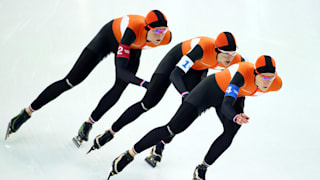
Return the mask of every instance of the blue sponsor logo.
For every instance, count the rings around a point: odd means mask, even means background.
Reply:
[[[189,63],[189,61],[185,61],[185,64],[181,65],[185,68],[187,68],[187,66]]]
[[[225,93],[225,96],[230,96],[236,99],[237,99],[237,98],[239,91],[239,87],[235,85],[231,84],[229,84],[229,87],[228,85],[227,89]]]

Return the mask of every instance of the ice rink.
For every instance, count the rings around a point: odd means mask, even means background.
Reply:
[[[231,31],[235,36],[239,47],[238,52],[250,62],[254,62],[260,55],[267,54],[275,58],[278,72],[284,83],[280,91],[256,97],[247,97],[245,111],[251,118],[250,123],[241,128],[229,149],[208,169],[206,179],[211,180],[311,180],[320,179],[320,122],[319,118],[320,86],[318,76],[320,61],[318,54],[320,50],[320,0],[227,0],[223,1],[211,0],[163,0],[159,1],[143,0],[132,1],[126,0],[27,0],[0,0],[0,97],[1,109],[0,134],[0,179],[15,180],[102,180],[106,178],[114,158],[128,149],[147,132],[155,127],[166,124],[176,111],[181,101],[181,97],[171,85],[160,104],[120,131],[112,141],[99,150],[86,155],[94,137],[109,128],[125,109],[142,98],[146,90],[130,84],[119,101],[92,129],[89,141],[78,150],[71,140],[81,125],[89,116],[101,98],[113,85],[115,72],[113,54],[104,59],[95,69],[85,81],[34,113],[31,119],[5,142],[4,137],[9,120],[32,102],[44,88],[53,82],[62,78],[68,73],[83,49],[104,24],[117,17],[129,14],[146,15],[151,9],[159,9],[167,16],[169,27],[173,34],[173,39],[169,45],[143,51],[138,76],[149,80],[158,63],[169,50],[178,43],[197,36],[208,36],[214,38],[222,31]],[[210,109],[195,121],[190,128],[175,138],[171,144],[166,147],[162,161],[157,168],[152,168],[144,162],[144,158],[149,154],[150,150],[144,151],[121,173],[110,179],[115,180],[191,180],[193,171],[197,164],[201,163],[212,142],[222,131],[222,126],[215,113],[215,109]]]

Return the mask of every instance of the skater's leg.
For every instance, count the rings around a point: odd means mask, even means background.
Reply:
[[[107,23],[91,41],[87,46],[82,52],[75,64],[71,70],[64,79],[58,81],[52,84],[48,87],[32,102],[31,106],[33,110],[38,110],[44,105],[57,97],[62,93],[67,90],[77,85],[83,81],[96,66],[101,60],[111,52],[115,52],[117,48],[117,42],[114,38],[112,30],[112,22]]]
[[[136,103],[130,107],[120,116],[118,120],[113,123],[112,127],[112,131],[117,132],[122,128],[135,120],[143,113],[157,105],[157,103],[161,100],[170,84],[170,81],[168,77],[164,75],[158,74],[154,74],[150,82],[149,87],[145,95],[141,101]]]
[[[128,108],[119,118],[116,122],[114,122],[111,128],[103,133],[99,135],[95,138],[94,143],[89,152],[92,150],[98,149],[111,140],[116,132],[120,131],[120,129],[137,119],[140,115],[156,105],[161,99],[164,95],[167,89],[170,84],[169,78],[166,76],[159,74],[154,74],[152,77],[149,87],[142,101],[136,103]]]
[[[188,127],[189,127],[194,120],[198,117],[198,112],[196,108],[191,104],[187,102],[184,102],[180,107],[174,116],[168,124],[164,126],[155,129],[151,131],[147,134],[139,141],[134,145],[135,152],[139,153],[143,151],[148,148],[149,148],[156,144],[163,139],[168,137],[173,136],[182,132]]]
[[[99,121],[102,116],[119,100],[121,95],[128,85],[128,82],[126,82],[117,77],[115,83],[111,89],[104,95],[95,109],[92,113],[88,122],[93,123]],[[137,51],[132,50],[130,53],[130,61],[128,65],[128,69],[131,73],[136,74],[137,71],[139,66],[141,53],[141,50],[135,50]]]
[[[78,132],[77,136],[73,138],[74,143],[79,147],[84,139],[84,141],[87,141],[88,139],[91,128],[87,128],[87,132],[83,127],[87,126],[85,125],[91,126],[96,122],[100,120],[100,119],[120,98],[122,94],[128,85],[128,83],[116,76],[116,80],[114,85],[113,86],[102,98],[95,109],[94,110],[88,120],[83,123]],[[139,64],[141,52],[140,48],[139,50],[133,50],[130,54],[130,60],[128,65],[128,69],[131,73],[136,74]]]
[[[54,99],[67,90],[68,90],[82,82],[89,74],[95,67],[100,61],[97,57],[97,55],[90,50],[86,48],[82,53],[77,61],[71,70],[66,77],[56,82],[55,82],[49,86],[32,102],[31,107],[33,111],[39,109],[46,104]]]
[[[216,108],[216,112],[219,118],[223,125],[224,130],[222,134],[214,141],[206,155],[202,163],[203,164],[198,165],[194,172],[194,179],[192,180],[203,180],[205,179],[205,175],[207,168],[208,167],[214,163],[228,148],[231,144],[236,134],[240,128],[241,126],[226,118],[223,114],[221,110],[221,106],[217,106]],[[244,103],[245,97],[239,97],[233,106],[237,113],[243,113]]]
[[[71,70],[66,77],[54,83],[49,86],[32,102],[30,106],[24,109],[24,110],[30,117],[33,111],[38,110],[43,106],[54,99],[67,90],[77,85],[83,81],[100,61],[110,52],[116,52],[117,48],[117,42],[113,35],[112,28],[112,22],[110,22],[105,25],[95,37],[89,44],[82,52],[75,64]],[[9,124],[20,124],[19,127],[9,127],[12,129],[18,130],[18,128],[28,119],[22,119],[17,116],[11,120]],[[14,120],[17,123],[13,123]],[[25,116],[19,116],[22,117],[27,117]]]
[[[188,91],[192,91],[193,88],[205,77],[206,77],[208,71],[207,69],[203,70],[197,70],[191,69],[183,76],[183,80],[185,83],[185,85]]]
[[[76,63],[68,74],[65,78],[54,83],[49,86],[34,100],[30,106],[22,110],[22,112],[10,120],[7,137],[11,133],[16,132],[20,127],[24,123],[29,119],[33,111],[40,109],[43,106],[57,97],[65,91],[75,86],[85,79],[92,70],[98,63],[97,57],[94,53],[87,49],[85,49],[80,56]]]
[[[198,115],[197,111],[195,107],[189,103],[183,103],[175,115],[172,119],[167,125],[160,127],[154,129],[145,135],[141,140],[136,143],[132,149],[128,151],[131,155],[134,158],[135,154],[139,153],[148,148],[153,146],[154,145],[162,139],[167,137],[172,136],[183,131],[185,129],[195,120]],[[180,124],[184,127],[177,128]],[[183,123],[182,121],[186,121],[188,123]],[[170,129],[172,125],[173,129]],[[117,160],[116,158],[114,162]]]
[[[209,165],[212,165],[225,150],[230,146],[232,142],[234,137],[240,128],[241,126],[225,118],[226,117],[222,114],[221,107],[222,106],[218,106],[217,108],[216,106],[216,112],[220,120],[223,125],[224,130],[222,134],[214,141],[210,148],[205,157],[204,162]],[[235,102],[234,107],[237,113],[243,113],[244,103],[244,98],[240,98]]]
[[[204,160],[208,165],[212,165],[232,143],[234,137],[238,131],[241,126],[237,124],[236,124],[229,120],[231,122],[226,122],[224,126],[224,130],[222,134],[214,141],[206,155]]]
[[[90,120],[94,123],[98,121],[102,116],[102,115],[110,109],[120,98],[122,94],[128,85],[128,84],[121,80],[117,79],[115,83],[111,89],[104,95],[100,101],[97,106],[92,113],[90,117],[91,117]]]
[[[174,136],[170,136],[170,137],[165,138],[152,147],[150,154],[145,160],[153,167],[155,167],[158,161],[159,162],[160,162],[162,158],[162,154],[164,150],[165,145],[169,143],[173,140]],[[202,71],[190,69],[186,75],[183,78],[185,84],[187,89],[190,91],[202,80],[202,78],[206,76],[207,72],[207,70],[200,70]]]
[[[192,180],[203,180],[205,179],[205,175],[207,168],[215,162],[231,144],[233,140],[234,137],[238,131],[241,126],[225,118],[221,111],[221,106],[217,107],[216,106],[216,110],[217,114],[223,125],[224,129],[223,133],[214,141],[201,164],[197,166],[194,172],[194,179]],[[235,103],[235,106],[239,106],[235,108],[237,112],[243,112],[243,104],[241,103]]]
[[[77,147],[80,147],[83,141],[88,141],[89,137],[90,130],[92,129],[92,125],[101,118],[103,114],[111,108],[119,99],[121,95],[127,86],[128,84],[122,81],[117,79],[114,85],[103,97],[100,101],[98,105],[92,113],[89,119],[83,123],[78,131],[78,135],[77,136],[73,138],[73,141]]]

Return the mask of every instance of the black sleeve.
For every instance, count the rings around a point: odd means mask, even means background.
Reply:
[[[130,59],[122,57],[116,57],[116,63],[115,61],[116,69],[116,77],[128,83],[132,83],[139,86],[142,81],[143,80],[135,76],[135,74],[134,74],[128,70],[128,66],[129,62]],[[129,28],[127,28],[121,40],[121,44],[123,44],[129,46],[135,41],[136,37],[134,32]]]
[[[121,38],[121,42],[119,43],[130,46],[136,39],[136,35],[135,35],[134,31],[129,28],[128,27],[124,33],[123,37]]]
[[[171,72],[170,76],[170,80],[173,84],[174,86],[180,94],[183,92],[187,91],[186,85],[185,84],[183,80],[183,76],[186,74],[183,70],[176,66],[172,72]],[[196,47],[190,52],[185,56],[187,56],[194,62],[199,59],[201,59],[203,55],[203,51],[201,47],[202,46],[196,45]]]
[[[244,102],[245,98],[243,97],[242,97],[235,99],[234,97],[225,95],[225,96],[222,103],[222,107],[221,107],[223,115],[228,119],[232,120],[235,115],[241,113],[241,110],[243,113]],[[241,87],[244,85],[244,77],[238,72],[237,72],[232,79],[230,83],[231,84],[235,85],[240,88]],[[238,101],[237,103],[235,102]],[[238,105],[235,105],[236,104]]]
[[[195,61],[202,58],[203,56],[203,51],[200,45],[196,45],[193,49],[192,51],[187,54],[188,57],[193,60],[194,63]]]
[[[234,107],[237,113],[243,113],[244,112],[245,98],[246,97],[239,97],[236,101],[234,105]]]

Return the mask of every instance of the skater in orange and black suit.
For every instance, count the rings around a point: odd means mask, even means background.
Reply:
[[[91,150],[99,148],[112,139],[115,133],[120,131],[121,128],[137,119],[140,115],[154,107],[163,97],[172,81],[173,84],[181,95],[182,99],[186,98],[189,93],[206,75],[209,68],[214,69],[217,67],[221,67],[226,68],[233,64],[238,63],[245,60],[236,52],[236,41],[233,35],[229,32],[222,32],[214,39],[207,37],[197,37],[180,43],[170,50],[160,63],[152,76],[149,87],[142,100],[129,107],[112,126],[109,130],[97,136],[94,141],[94,144]],[[171,138],[160,142],[153,148],[152,155],[158,157],[154,157],[146,159],[150,165],[155,166],[157,162],[161,160],[162,152],[164,148],[164,144],[170,142]]]
[[[148,87],[148,82],[140,78],[135,75],[138,69],[140,60],[141,52],[144,47],[156,47],[162,45],[167,45],[171,40],[171,33],[168,29],[166,16],[158,10],[151,10],[146,17],[138,15],[127,15],[123,17],[114,19],[102,27],[100,31],[86,47],[71,70],[66,77],[50,85],[32,102],[30,106],[22,110],[22,112],[11,120],[9,124],[7,136],[11,133],[16,132],[24,122],[26,122],[31,116],[32,112],[38,110],[43,106],[57,97],[61,94],[82,82],[103,58],[107,56],[111,52],[115,54],[116,79],[113,86],[103,97],[91,115],[87,122],[84,122],[79,131],[77,140],[81,143],[82,140],[88,141],[88,135],[93,123],[99,120],[103,114],[109,110],[118,100],[129,83],[146,88]]]
[[[282,85],[282,81],[276,72],[276,65],[274,59],[269,56],[260,56],[254,64],[247,62],[242,62],[231,66],[225,70],[209,76],[204,79],[195,87],[184,101],[168,124],[154,129],[148,133],[140,140],[135,144],[133,148],[122,154],[113,161],[112,169],[110,173],[109,177],[120,172],[127,165],[133,160],[135,155],[151,147],[163,139],[171,137],[182,132],[189,127],[198,116],[207,109],[211,107],[215,107],[218,116],[223,125],[224,130],[222,134],[214,141],[201,164],[196,167],[193,178],[195,180],[204,180],[207,167],[213,164],[216,160],[231,144],[234,137],[240,128],[242,124],[248,123],[249,118],[243,111],[244,105],[244,101],[243,97],[248,96],[253,96],[279,90]]]

